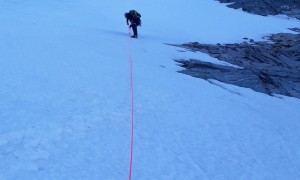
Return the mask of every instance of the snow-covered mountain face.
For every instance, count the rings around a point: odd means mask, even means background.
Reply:
[[[128,177],[130,143],[130,81],[128,42],[131,42],[131,53],[133,58],[135,103],[135,138],[133,164],[133,179],[193,180],[204,179],[299,179],[300,155],[300,126],[299,99],[284,97],[271,97],[251,90],[217,82],[212,83],[177,73],[180,69],[173,60],[181,58],[196,58],[217,64],[221,62],[202,53],[182,52],[182,49],[165,45],[164,43],[182,43],[194,41],[205,43],[229,43],[240,42],[244,37],[259,39],[268,33],[290,32],[287,28],[299,27],[299,21],[276,17],[261,17],[230,9],[212,0],[197,1],[193,0],[136,1],[62,0],[43,1],[33,0],[0,0],[0,123],[0,179],[117,179],[124,179]],[[131,9],[136,9],[141,13],[143,24],[139,31],[139,39],[133,40],[129,39],[124,13]]]

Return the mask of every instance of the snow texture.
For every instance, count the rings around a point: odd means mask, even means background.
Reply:
[[[272,97],[246,89],[211,80],[210,82],[177,73],[180,68],[172,59],[201,57],[205,60],[214,63],[218,61],[200,53],[182,52],[182,49],[165,45],[195,41],[206,43],[227,43],[240,42],[245,36],[256,40],[269,33],[290,32],[287,28],[299,27],[299,21],[275,17],[263,17],[229,9],[224,5],[212,0],[171,0],[134,1],[74,0],[0,0],[0,124],[0,180],[7,180],[72,180],[76,179],[103,180],[119,180],[128,178],[130,146],[130,82],[128,44],[128,28],[125,22],[124,13],[131,9],[137,9],[142,15],[143,26],[139,29],[139,40],[131,39],[134,69],[135,109],[135,141],[133,163],[133,179],[188,180],[210,179],[223,180],[233,179],[278,180],[286,179],[293,180],[300,179],[300,99],[284,97]]]

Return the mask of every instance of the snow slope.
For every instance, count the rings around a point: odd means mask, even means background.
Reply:
[[[258,39],[270,33],[289,32],[286,28],[299,27],[299,21],[275,17],[259,17],[230,9],[212,0],[188,0],[184,1],[174,0],[131,1],[77,0],[0,0],[0,123],[0,180],[19,179],[59,179],[63,180],[76,179],[118,180],[128,178],[130,141],[130,82],[128,44],[128,31],[123,14],[130,9],[136,9],[142,13],[143,26],[139,28],[140,38],[131,42],[134,65],[135,109],[135,142],[133,164],[133,179],[189,180],[210,179],[252,179],[259,180],[300,179],[300,100],[286,97],[271,97],[247,89],[215,82],[217,86],[203,80],[190,77],[175,72],[180,69],[172,59],[179,58],[199,58],[216,63],[218,61],[200,53],[180,52],[178,48],[168,46],[163,43],[182,43],[192,41],[207,43],[239,42],[244,37]]]

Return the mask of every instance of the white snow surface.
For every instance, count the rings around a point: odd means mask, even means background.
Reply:
[[[245,37],[257,40],[271,33],[290,32],[287,28],[299,27],[299,21],[276,17],[262,17],[230,9],[224,5],[212,0],[159,0],[143,1],[129,0],[125,1],[83,0],[1,0],[0,5],[0,143],[0,180],[7,180],[71,180],[75,179],[104,180],[119,180],[128,178],[130,148],[131,115],[130,96],[130,68],[128,46],[129,39],[132,47],[135,102],[135,127],[133,163],[133,179],[144,180],[235,180],[239,179],[256,180],[300,180],[300,99],[280,96],[272,97],[247,89],[211,80],[209,82],[178,73],[181,68],[172,60],[180,58],[196,58],[215,63],[219,61],[201,53],[180,52],[184,49],[164,45],[197,41],[203,43],[229,43],[240,42]],[[137,9],[142,15],[143,26],[139,29],[139,39],[128,38],[128,28],[123,14],[131,9]]]

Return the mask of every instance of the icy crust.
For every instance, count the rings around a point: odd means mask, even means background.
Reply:
[[[288,27],[296,27],[298,22],[284,19],[256,16],[230,9],[213,0],[153,0],[149,1],[59,0],[0,0],[0,6],[0,143],[0,179],[7,180],[54,180],[119,180],[128,178],[130,146],[130,81],[128,43],[128,28],[123,14],[132,8],[141,12],[143,24],[139,31],[139,39],[131,39],[134,75],[135,109],[135,138],[133,162],[133,179],[184,180],[214,179],[218,180],[239,179],[271,180],[281,179],[298,180],[300,163],[299,151],[300,137],[299,109],[300,103],[298,99],[284,96],[273,97],[251,90],[213,80],[206,81],[178,73],[179,68],[173,60],[189,57],[192,53],[196,59],[199,54],[188,51],[184,53],[176,51],[180,48],[164,45],[195,41],[208,44],[221,43],[235,43],[245,37],[257,40],[267,33],[289,32]],[[218,61],[205,54],[206,61]]]

